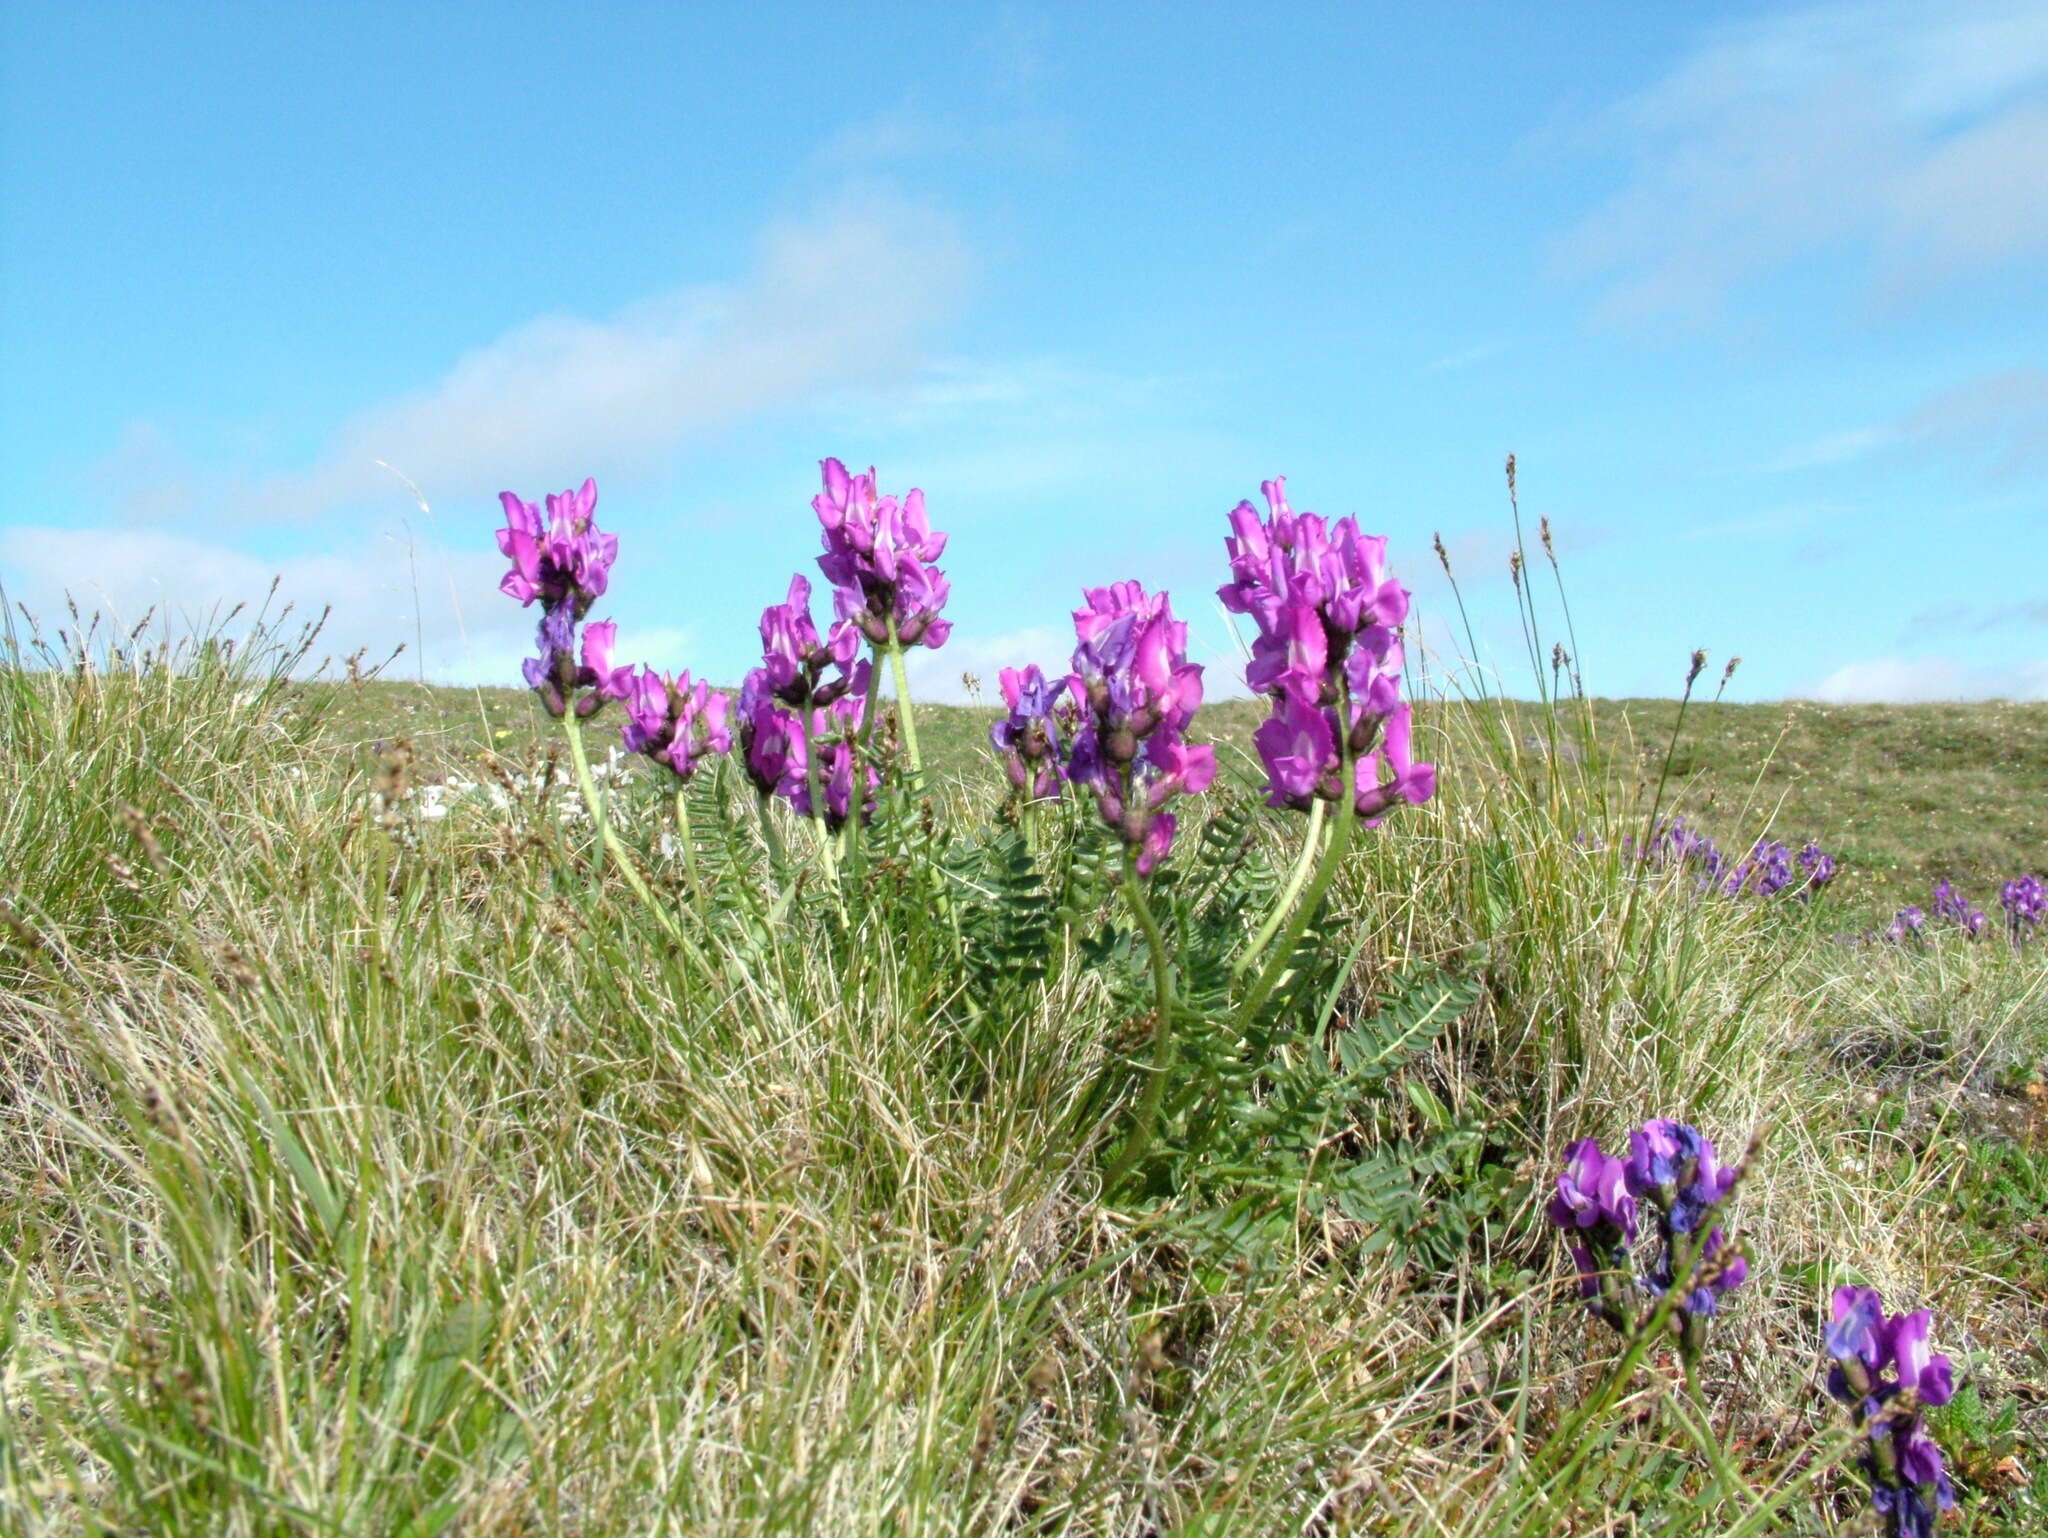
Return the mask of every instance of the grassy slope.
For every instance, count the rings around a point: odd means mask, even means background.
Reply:
[[[1335,897],[1323,949],[1360,958],[1339,1015],[1354,1020],[1403,959],[1486,954],[1482,1003],[1332,1139],[1319,1171],[1341,1171],[1455,1115],[1481,1133],[1468,1155],[1506,1191],[1449,1257],[1422,1261],[1311,1188],[1257,1247],[1218,1250],[1186,1205],[1103,1204],[1078,1102],[1146,1038],[1144,976],[1065,947],[992,1016],[969,1009],[988,957],[957,946],[933,854],[992,810],[987,791],[957,786],[928,834],[913,828],[841,920],[807,854],[799,888],[775,880],[747,815],[721,820],[702,780],[694,811],[714,900],[700,924],[660,843],[667,799],[629,785],[614,809],[678,914],[672,935],[606,875],[586,827],[528,799],[424,822],[408,800],[373,820],[368,739],[405,734],[452,767],[485,741],[524,757],[532,710],[521,695],[475,697],[378,685],[319,701],[256,675],[261,653],[179,678],[0,674],[0,1041],[0,1276],[0,1530],[30,1533],[1049,1533],[1122,1535],[1822,1531],[1857,1507],[1853,1479],[1825,1478],[1764,1517],[1753,1493],[1808,1466],[1834,1424],[1812,1387],[1817,1315],[1831,1285],[1859,1279],[1934,1310],[1974,1396],[1942,1419],[1976,1534],[2040,1532],[2048,1181],[2048,946],[1846,947],[1829,938],[1897,872],[1946,870],[1935,833],[1996,786],[1982,870],[2039,862],[2015,805],[2040,782],[2041,711],[1812,712],[1781,756],[1792,834],[1848,829],[1872,886],[1820,911],[1698,901],[1681,882],[1640,886],[1574,834],[1633,826],[1635,767],[1530,786],[1535,717],[1446,711],[1433,722],[1445,793],[1364,842]],[[1726,1139],[1768,1136],[1739,1210],[1757,1265],[1717,1327],[1704,1388],[1741,1475],[1720,1484],[1682,1427],[1668,1365],[1643,1375],[1634,1411],[1571,1427],[1611,1345],[1559,1292],[1560,1258],[1537,1205],[1567,1141],[1675,1111]],[[1744,784],[1783,706],[1702,714],[1694,801],[1731,843]],[[979,718],[939,711],[927,735],[948,765],[967,763]],[[2031,736],[2030,780],[1986,766],[1984,744]],[[1251,861],[1283,863],[1299,825],[1269,817]],[[1075,941],[1127,926],[1113,900],[1077,912]],[[1432,1211],[1464,1194],[1464,1165],[1424,1188]],[[1936,815],[1884,817],[1895,793],[1942,800]],[[746,916],[750,893],[785,899],[767,925]],[[1198,862],[1193,823],[1174,863]]]
[[[1945,876],[1989,910],[1999,884],[2026,869],[2048,874],[2048,704],[1942,704],[1878,707],[1793,703],[1693,705],[1672,758],[1670,801],[1733,851],[1747,838],[1772,835],[1796,846],[1815,837],[1844,864],[1839,889],[1844,911],[1875,923],[1907,903],[1925,904],[1931,884]],[[487,743],[516,763],[528,754],[546,723],[523,690],[464,690],[377,682],[352,689],[336,687],[333,739],[346,747],[409,734],[431,766],[472,774],[475,752]],[[1626,781],[1631,758],[1638,785],[1654,786],[1678,720],[1677,704],[1669,700],[1598,701],[1594,726]],[[941,774],[970,776],[992,773],[984,757],[987,710],[920,705],[920,737]],[[1242,701],[1210,706],[1202,717],[1206,728],[1247,755],[1261,708]],[[1526,706],[1519,715],[1520,736],[1533,753],[1544,740],[1543,716]],[[1438,712],[1439,731],[1457,730],[1442,717],[1468,708],[1451,704]],[[1249,759],[1225,757],[1247,776],[1256,771]],[[592,731],[593,748],[613,735],[607,727]]]

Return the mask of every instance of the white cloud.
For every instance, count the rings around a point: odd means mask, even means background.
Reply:
[[[1000,705],[998,677],[1001,669],[1037,663],[1049,678],[1065,674],[1073,647],[1072,633],[1045,627],[1029,627],[995,635],[978,636],[956,627],[942,649],[916,648],[905,658],[914,700],[960,704],[974,702],[962,675],[971,675],[979,681],[979,704]]]
[[[333,609],[309,663],[365,651],[369,662],[381,661],[402,643],[405,650],[387,676],[427,678],[442,682],[501,684],[518,678],[518,659],[529,652],[538,611],[517,609],[495,591],[504,563],[491,549],[452,551],[393,533],[329,552],[273,560],[176,534],[146,529],[64,529],[14,525],[0,530],[0,563],[9,596],[44,618],[60,612],[67,595],[126,630],[154,610],[156,623],[179,635],[223,616],[238,603],[258,607],[276,579],[272,618],[287,603],[293,607],[289,629]],[[647,637],[680,653],[674,636]]]
[[[1897,429],[1887,426],[1850,429],[1828,434],[1788,447],[1763,466],[1769,471],[1792,471],[1831,466],[1857,460],[1897,439]]]
[[[1892,656],[1850,663],[1832,672],[1810,691],[1813,699],[1836,703],[1904,703],[1963,700],[2006,699],[2021,701],[2048,701],[2048,657],[1989,667],[1971,665],[1950,657],[1910,657]]]
[[[1883,4],[1835,4],[1717,29],[1663,81],[1603,113],[1590,127],[1598,142],[1638,145],[1632,176],[1620,190],[1552,245],[1553,266],[1563,275],[1605,284],[1595,312],[1610,322],[1708,314],[1736,286],[1806,257],[1852,244],[1870,251],[1874,295],[1896,301],[1947,278],[2048,254],[2048,9],[2030,0],[1896,0]]]
[[[1954,452],[1990,451],[1994,476],[2013,477],[2048,465],[2048,369],[2017,369],[1982,376],[1939,394],[1901,422],[1897,432],[1921,444]]]
[[[764,232],[753,269],[736,282],[685,287],[640,301],[606,319],[542,315],[462,355],[440,379],[406,395],[368,406],[337,427],[316,463],[301,469],[235,478],[209,495],[208,502],[231,517],[268,521],[305,519],[387,495],[392,482],[377,460],[399,466],[438,501],[475,500],[511,485],[533,497],[598,472],[601,479],[657,466],[692,434],[727,421],[909,377],[919,368],[929,335],[958,307],[970,260],[953,222],[936,211],[877,194],[836,204],[811,220],[773,224]],[[180,474],[155,478],[188,499],[191,473],[146,431],[132,437],[101,473],[118,481],[117,500],[163,505],[167,492],[149,485],[151,467],[178,465]]]

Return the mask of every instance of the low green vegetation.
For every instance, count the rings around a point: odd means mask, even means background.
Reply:
[[[776,811],[791,858],[774,861],[751,794],[723,763],[688,787],[703,898],[679,853],[671,790],[641,766],[600,788],[657,916],[608,862],[526,694],[288,682],[291,648],[264,640],[0,674],[0,1280],[0,1531],[34,1534],[1830,1534],[1867,1508],[1820,1354],[1831,1289],[1861,1283],[1933,1316],[1963,1388],[1934,1418],[1961,1496],[1954,1531],[2022,1535],[2048,1528],[2048,947],[1932,929],[1918,941],[1856,940],[1946,875],[1987,903],[1997,880],[2047,865],[2048,707],[1697,706],[1687,715],[1665,800],[1739,851],[1761,835],[1826,842],[1844,873],[1812,902],[1728,900],[1623,855],[1650,823],[1674,707],[1600,704],[1590,735],[1531,706],[1425,707],[1417,750],[1441,767],[1439,794],[1360,839],[1248,1041],[1214,1029],[1229,951],[1288,872],[1297,826],[1262,808],[1241,758],[1252,707],[1205,711],[1223,766],[1154,888],[1182,967],[1184,1042],[1151,1149],[1114,1182],[1158,1009],[1145,945],[1075,809],[1019,829],[980,745],[992,712],[919,708],[928,788],[887,798],[859,875],[831,884],[806,853],[810,828]],[[1692,1421],[1673,1358],[1652,1352],[1599,1417],[1583,1417],[1620,1351],[1583,1308],[1544,1206],[1569,1143],[1674,1115],[1757,1155],[1731,1209],[1755,1259],[1715,1322]]]

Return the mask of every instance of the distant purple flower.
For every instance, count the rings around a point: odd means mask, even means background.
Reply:
[[[1187,744],[1182,736],[1202,698],[1202,667],[1186,662],[1186,624],[1174,619],[1167,593],[1148,594],[1138,582],[1128,581],[1084,591],[1084,607],[1073,614],[1077,642],[1067,686],[1081,714],[1068,771],[1070,781],[1093,792],[1100,816],[1137,855],[1137,872],[1147,876],[1170,848],[1176,822],[1163,808],[1174,795],[1205,791],[1216,773],[1213,747]]]
[[[1888,1534],[1931,1538],[1938,1513],[1956,1503],[1939,1446],[1927,1432],[1921,1409],[1946,1404],[1953,1395],[1954,1375],[1950,1359],[1927,1349],[1933,1316],[1925,1309],[1887,1319],[1878,1293],[1871,1288],[1844,1286],[1833,1294],[1833,1317],[1824,1334],[1825,1351],[1833,1363],[1827,1384],[1831,1395],[1848,1406],[1857,1425],[1866,1431],[1857,1460],[1870,1486],[1873,1505],[1884,1518]],[[1910,1393],[1905,1408],[1894,1401]]]
[[[690,780],[707,755],[729,753],[733,743],[728,723],[728,698],[701,680],[693,682],[687,670],[672,679],[649,667],[631,673],[623,698],[628,718],[622,734],[626,752],[644,754],[669,768],[680,780]]]
[[[929,528],[922,490],[914,488],[901,499],[877,495],[875,471],[853,476],[837,458],[821,461],[822,491],[811,503],[822,525],[825,553],[817,559],[822,573],[835,587],[835,613],[877,646],[889,645],[892,619],[897,644],[941,647],[950,633],[950,622],[940,617],[951,587],[935,563],[945,550],[947,535]]]
[[[2009,933],[2016,943],[2034,934],[2048,918],[2048,883],[2033,874],[2025,874],[2002,885],[1999,902],[2006,916]]]
[[[1898,911],[1885,933],[1894,941],[1902,941],[1909,935],[1916,935],[1923,932],[1926,914],[1919,906],[1908,906]]]
[[[1753,847],[1751,853],[1740,861],[1724,882],[1724,889],[1731,896],[1748,892],[1762,899],[1775,896],[1793,884],[1793,858],[1791,849],[1782,842],[1759,840]]]
[[[539,509],[508,490],[500,495],[508,526],[497,532],[497,545],[513,566],[501,581],[501,591],[527,605],[538,599],[549,611],[566,604],[573,610],[572,618],[580,621],[596,598],[604,593],[617,549],[617,536],[597,530],[593,516],[598,493],[592,478],[579,489],[546,496],[547,518],[544,524]]]
[[[1801,851],[1798,860],[1799,866],[1806,874],[1806,882],[1799,896],[1809,898],[1833,881],[1838,872],[1838,865],[1835,859],[1823,850],[1817,842],[1809,841]]]
[[[1006,667],[999,672],[999,683],[1009,713],[990,727],[990,742],[1004,757],[1005,770],[1013,786],[1032,800],[1056,799],[1060,794],[1063,780],[1061,735],[1054,708],[1067,687],[1064,679],[1050,683],[1035,663],[1021,670]]]
[[[1935,884],[1933,891],[1933,913],[1936,917],[1952,921],[1973,938],[1981,934],[1986,922],[1984,911],[1960,894],[1949,879],[1945,878]]]

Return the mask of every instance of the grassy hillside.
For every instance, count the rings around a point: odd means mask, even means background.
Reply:
[[[1679,730],[1678,704],[1669,700],[1600,700],[1592,706],[1592,738],[1600,766],[1618,790],[1654,790],[1671,749],[1668,803],[1733,849],[1766,835],[1795,845],[1815,838],[1843,863],[1838,896],[1856,923],[1879,923],[1902,905],[1925,902],[1932,883],[1946,877],[1988,907],[2000,883],[2025,870],[2048,871],[2048,704],[2009,703],[1848,706],[1795,702],[1760,704],[1694,703]],[[524,762],[553,730],[524,690],[470,690],[375,682],[316,688],[336,748],[364,752],[379,739],[410,736],[428,772],[475,776],[484,748],[513,763]],[[940,777],[971,782],[995,773],[985,737],[992,710],[919,705],[920,735]],[[1233,701],[1205,708],[1201,723],[1215,740],[1233,745],[1225,766],[1249,785],[1259,778],[1249,739],[1265,710],[1255,702]],[[1514,709],[1512,731],[1537,773],[1548,743],[1547,716],[1528,704]],[[1456,703],[1423,708],[1423,742],[1448,740],[1472,729],[1453,718],[1495,708]],[[590,730],[593,752],[616,740],[615,724]],[[1568,720],[1565,753],[1581,754],[1582,730]]]
[[[1867,1506],[1844,1413],[1819,1388],[1831,1290],[1867,1283],[1895,1310],[1925,1307],[1963,1388],[1929,1419],[1957,1483],[1956,1532],[2026,1535],[2048,1526],[2048,948],[1939,931],[1908,945],[1841,940],[1933,874],[2040,868],[2043,710],[1724,707],[1689,716],[1673,782],[1728,846],[1769,827],[1836,846],[1851,872],[1815,902],[1725,899],[1622,858],[1668,740],[1669,704],[1601,706],[1594,748],[1548,754],[1552,723],[1533,709],[1439,708],[1426,725],[1444,786],[1353,846],[1298,946],[1234,967],[1287,878],[1304,826],[1226,780],[1194,802],[1141,915],[1073,801],[1017,831],[973,757],[985,716],[931,712],[940,795],[888,796],[856,859],[712,770],[689,786],[687,851],[669,784],[638,773],[597,790],[624,857],[608,854],[575,787],[531,774],[548,750],[524,695],[290,684],[261,642],[232,658],[203,647],[161,664],[0,670],[0,1315],[0,1531],[29,1534],[1318,1534],[1842,1534]],[[1662,1333],[1632,1352],[1586,1313],[1545,1206],[1570,1145],[1682,1116],[1749,1165],[1724,1221],[1749,1249],[1748,1280],[1723,1297],[1691,1381]],[[1242,744],[1250,706],[1207,716]],[[428,792],[447,774],[483,779],[476,794]],[[1156,1137],[1129,1132],[1158,1085]]]

